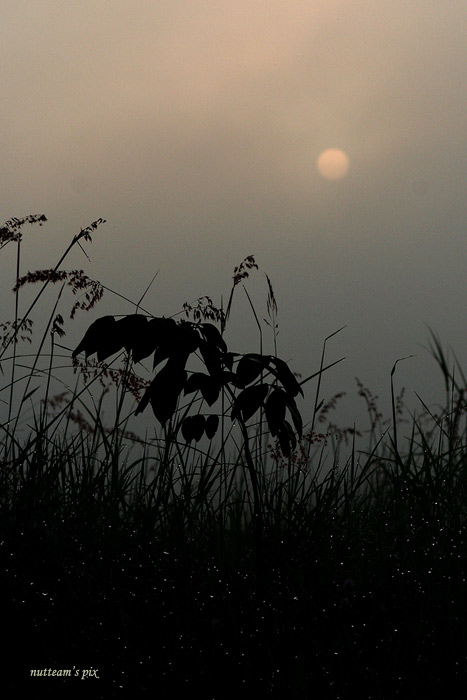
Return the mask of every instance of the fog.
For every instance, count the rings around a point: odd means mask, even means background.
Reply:
[[[94,2],[3,0],[0,10],[2,172],[0,176],[2,219],[45,213],[47,225],[23,230],[22,271],[53,267],[75,233],[99,217],[106,219],[83,252],[76,246],[64,266],[80,270],[136,302],[157,272],[143,305],[156,316],[179,313],[183,303],[208,294],[219,306],[230,294],[233,270],[247,255],[254,255],[259,267],[245,283],[260,318],[265,317],[268,273],[278,302],[278,353],[305,377],[318,370],[324,338],[343,326],[347,327],[328,342],[327,361],[346,358],[322,378],[323,399],[345,390],[338,415],[343,423],[364,422],[364,406],[356,391],[355,376],[380,397],[381,409],[390,416],[390,371],[398,358],[417,355],[397,365],[396,387],[405,386],[408,407],[421,409],[415,391],[429,403],[443,398],[443,383],[427,349],[429,325],[462,361],[467,351],[465,262],[467,258],[465,188],[467,169],[465,64],[465,4],[459,0],[374,3],[370,0],[264,1],[259,0]],[[227,338],[232,351],[258,350],[258,334],[246,294],[237,288]],[[66,317],[74,299],[64,298],[60,310],[65,318],[66,345],[75,347],[92,319],[104,314],[133,312],[132,305],[107,291],[96,309],[71,321]],[[13,318],[15,251],[11,245],[1,253],[1,319]],[[323,179],[315,166],[320,152],[332,147],[344,150],[351,164],[347,175],[336,182]],[[310,415],[316,385],[310,382],[301,410]],[[23,290],[20,301],[24,311],[34,290]],[[272,337],[265,328],[263,343],[272,352]]]

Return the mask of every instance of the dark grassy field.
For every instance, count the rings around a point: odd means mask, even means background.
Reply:
[[[234,404],[245,385],[230,376],[215,437],[197,442],[191,434],[183,441],[181,416],[207,405],[202,389],[182,398],[152,438],[135,438],[130,418],[149,384],[137,381],[137,368],[125,351],[119,370],[99,363],[74,363],[80,384],[59,396],[52,389],[57,363],[72,363],[70,352],[59,355],[60,307],[54,307],[39,345],[30,358],[13,339],[28,335],[27,322],[35,300],[24,315],[3,328],[0,457],[0,546],[2,601],[2,687],[9,698],[25,688],[34,697],[198,697],[208,699],[239,698],[463,698],[467,696],[467,463],[465,379],[458,363],[454,370],[439,341],[432,335],[432,352],[446,383],[444,410],[433,411],[421,403],[421,413],[402,423],[402,405],[393,394],[393,415],[386,427],[365,389],[371,423],[365,449],[357,449],[351,431],[340,431],[320,421],[329,409],[316,394],[314,423],[303,431],[289,395],[294,389],[280,365],[263,364],[252,386],[266,385],[265,373],[276,368],[267,396],[282,382],[293,425],[271,438],[269,427],[284,423],[261,403]],[[55,268],[36,280],[41,290],[50,282],[67,285],[87,293],[81,308],[97,303],[102,288],[84,276],[59,275],[64,255]],[[84,388],[104,378],[115,394],[116,416],[112,428],[105,427],[100,404],[91,403]],[[2,245],[17,243],[19,253],[24,220],[12,220],[2,228]],[[268,279],[271,328],[275,327],[274,295]],[[92,226],[74,238],[71,246],[88,240]],[[150,396],[153,412],[169,410]],[[238,413],[232,429],[230,416],[236,404]]]

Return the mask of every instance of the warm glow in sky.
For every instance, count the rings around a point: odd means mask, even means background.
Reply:
[[[317,165],[318,169],[323,178],[333,181],[342,179],[347,173],[349,169],[349,158],[345,152],[336,148],[331,148],[324,151],[318,156]]]
[[[3,0],[0,6],[0,83],[2,91],[0,200],[3,218],[45,212],[50,223],[25,237],[22,255],[25,268],[52,267],[73,234],[100,216],[107,220],[90,249],[91,263],[77,250],[68,263],[137,300],[156,271],[160,271],[146,302],[158,314],[177,312],[184,301],[206,294],[218,299],[228,293],[233,267],[251,253],[272,281],[279,301],[282,353],[304,372],[315,370],[324,337],[346,323],[345,335],[336,340],[336,353],[349,359],[329,379],[329,388],[352,390],[353,376],[388,386],[387,374],[398,357],[420,352],[429,323],[461,354],[467,349],[464,330],[466,237],[465,183],[467,179],[465,69],[465,0],[412,0],[408,3],[367,0],[287,0],[176,0],[72,0]],[[11,284],[3,270],[15,263],[5,255],[2,262],[3,307],[8,307]],[[409,370],[426,380],[426,353]],[[110,297],[102,313],[131,311]],[[337,145],[340,155],[328,156],[316,166],[319,154]],[[240,323],[238,341],[255,329],[253,324]],[[259,300],[264,299],[261,275],[255,283]],[[69,343],[83,331],[69,327]],[[323,178],[340,180],[331,187]]]

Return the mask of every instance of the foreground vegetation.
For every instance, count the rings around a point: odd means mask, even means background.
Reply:
[[[41,289],[22,317],[2,326],[3,418],[0,436],[0,550],[4,604],[2,687],[48,693],[48,697],[175,697],[189,693],[220,700],[245,694],[262,698],[358,698],[464,697],[467,684],[467,463],[465,381],[459,363],[451,361],[433,334],[431,348],[446,385],[444,410],[433,411],[421,403],[420,413],[404,424],[401,399],[393,395],[393,414],[385,424],[369,391],[359,386],[372,422],[364,450],[357,448],[357,431],[338,429],[328,421],[333,402],[321,402],[318,382],[326,368],[324,355],[318,372],[312,425],[303,426],[293,398],[306,383],[261,353],[239,366],[243,356],[232,358],[231,373],[213,397],[199,381],[162,404],[136,370],[135,343],[124,349],[117,363],[102,364],[116,347],[101,348],[110,327],[93,348],[85,343],[75,349],[76,386],[63,382],[61,394],[53,389],[61,362],[62,293],[69,285],[78,296],[70,315],[92,307],[102,297],[103,287],[78,271],[64,272],[60,267],[70,248],[88,241],[101,220],[79,233],[54,269],[19,276],[20,233],[27,223],[43,223],[45,216],[7,222],[1,230],[1,245],[17,244],[16,301],[24,284],[37,283]],[[184,307],[197,338],[217,346],[228,316],[207,301]],[[41,341],[29,360],[20,348],[29,336],[31,314],[46,285],[61,284]],[[131,415],[150,404],[160,424],[152,438],[132,434]],[[93,402],[90,388],[101,382],[116,396],[114,424],[105,424],[101,402]],[[250,256],[235,271],[233,290],[240,287],[255,263]],[[268,279],[268,323],[275,332],[277,305]],[[278,410],[264,402],[280,388],[287,397]],[[198,359],[209,374],[209,361],[197,345]],[[220,325],[218,337],[201,324]],[[241,401],[249,384],[258,390]],[[70,369],[72,352],[63,353]],[[98,363],[88,356],[101,352]],[[163,395],[171,392],[169,377]],[[284,425],[285,409],[291,421]]]

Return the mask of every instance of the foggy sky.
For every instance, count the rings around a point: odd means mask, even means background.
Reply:
[[[414,390],[430,401],[441,397],[441,382],[425,349],[428,323],[461,359],[467,355],[465,326],[467,245],[466,240],[466,17],[464,1],[287,0],[180,0],[99,0],[3,0],[0,7],[1,154],[0,195],[2,219],[44,212],[50,221],[42,228],[25,229],[22,270],[53,266],[73,235],[99,216],[107,220],[87,249],[90,263],[77,248],[66,263],[137,301],[156,271],[160,271],[143,304],[156,315],[177,313],[183,304],[207,293],[217,302],[229,295],[233,267],[252,253],[261,269],[250,278],[248,288],[263,317],[266,297],[265,271],[271,279],[279,306],[279,354],[305,376],[317,370],[324,337],[346,324],[347,328],[329,343],[329,362],[344,355],[348,358],[322,381],[325,398],[340,390],[349,392],[342,409],[348,422],[356,411],[355,375],[380,395],[387,413],[390,369],[398,358],[417,352],[417,357],[399,365],[396,377],[415,406]],[[257,350],[257,333],[243,293],[238,290],[229,339],[232,349]],[[316,159],[324,148],[342,148],[350,158],[349,175],[337,182],[324,181],[317,172]],[[73,348],[92,319],[107,313],[131,313],[131,307],[107,293],[95,313],[67,323],[67,342]],[[1,259],[2,318],[11,318],[14,250],[4,250]]]

